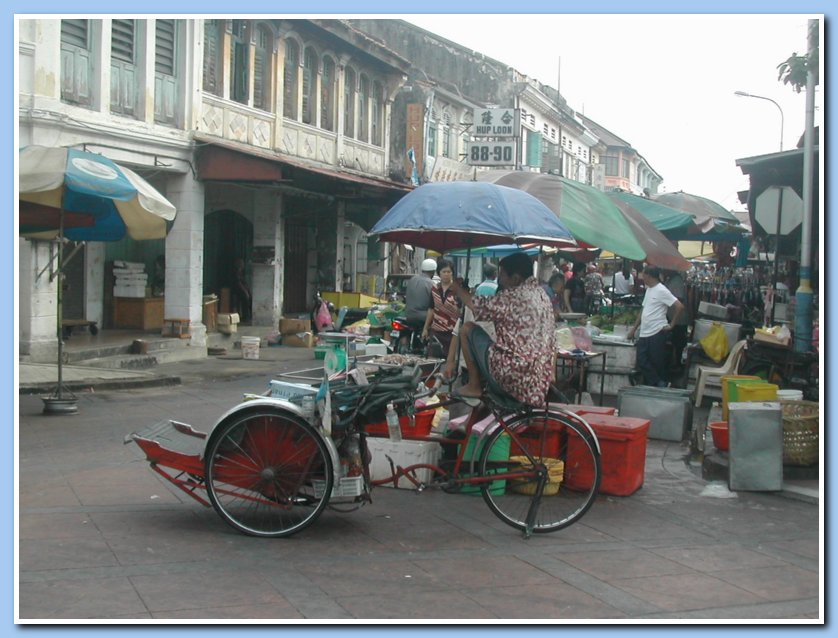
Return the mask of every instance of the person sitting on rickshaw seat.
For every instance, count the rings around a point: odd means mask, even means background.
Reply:
[[[533,275],[532,260],[525,253],[519,252],[505,257],[499,264],[499,287],[496,295],[474,297],[457,282],[452,285],[458,297],[473,313],[476,321],[490,321],[495,325],[496,339],[492,340],[484,329],[472,322],[464,323],[460,333],[461,350],[468,370],[468,382],[453,395],[475,406],[484,392],[484,385],[492,393],[509,395],[517,401],[535,407],[544,407],[550,384],[554,376],[556,347],[553,308],[542,287]]]

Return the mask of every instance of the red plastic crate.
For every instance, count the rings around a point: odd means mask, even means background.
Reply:
[[[433,419],[435,414],[435,410],[427,410],[415,413],[415,426],[411,428],[408,416],[400,416],[399,419],[402,436],[405,438],[414,437],[422,437],[427,436],[431,433]],[[365,427],[365,431],[368,435],[377,436],[389,436],[389,433],[386,421],[368,424]]]
[[[642,486],[644,481],[647,437],[651,421],[646,419],[599,414],[586,414],[585,418],[596,433],[601,449],[601,474],[600,493],[617,496],[629,496]],[[592,484],[593,476],[589,468],[580,468],[575,472],[566,471],[565,476],[567,487],[578,489],[587,489]],[[573,457],[581,458],[583,444],[578,436],[570,432],[566,467],[573,467]]]
[[[518,456],[523,455],[522,447],[526,447],[531,454],[537,454],[542,455],[541,448],[542,443],[541,438],[542,430],[542,426],[533,426],[515,432],[516,438],[511,439],[510,452],[510,456]],[[555,428],[551,429],[548,423],[548,429],[544,436],[544,443],[543,456],[551,458],[559,458],[560,440],[560,435],[559,430]]]

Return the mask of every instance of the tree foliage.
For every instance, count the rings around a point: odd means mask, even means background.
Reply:
[[[791,87],[798,93],[806,87],[807,75],[810,70],[814,73],[815,84],[819,84],[819,38],[818,21],[813,21],[809,28],[809,37],[812,43],[811,52],[801,56],[796,52],[778,65],[778,80]]]

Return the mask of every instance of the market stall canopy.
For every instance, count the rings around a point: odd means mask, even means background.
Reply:
[[[654,201],[665,205],[694,217],[696,224],[701,225],[709,218],[714,218],[738,224],[738,220],[733,213],[726,209],[720,204],[712,200],[696,195],[680,191],[658,194],[653,197]]]
[[[669,231],[686,231],[693,228],[697,232],[695,222],[692,216],[645,197],[638,196],[624,191],[613,191],[606,194],[625,212],[630,208],[643,216],[658,230],[667,237]]]
[[[177,211],[172,204],[139,175],[101,155],[71,148],[29,146],[19,149],[19,231],[21,236],[38,239],[51,239],[59,236],[63,227],[63,236],[73,241],[116,241],[126,236],[139,240],[165,238]]]
[[[578,182],[554,175],[522,171],[489,170],[476,173],[480,182],[493,183],[520,189],[534,196],[543,202],[567,225],[574,237],[581,245],[606,250],[635,261],[644,261],[667,269],[686,270],[691,266],[680,255],[675,247],[647,220],[641,216],[624,211],[604,193],[594,188]]]
[[[380,240],[428,248],[444,253],[453,250],[495,245],[504,242],[519,244],[526,243],[572,248],[577,245],[566,225],[541,201],[519,190],[493,184],[469,181],[427,183],[417,188],[397,202],[371,230],[370,235],[377,235]]]

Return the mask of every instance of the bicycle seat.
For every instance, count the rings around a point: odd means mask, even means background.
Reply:
[[[484,402],[489,403],[503,410],[511,412],[524,412],[532,409],[532,407],[520,401],[511,395],[498,388],[493,388],[487,385],[484,389],[484,393],[482,399]]]

